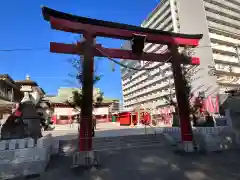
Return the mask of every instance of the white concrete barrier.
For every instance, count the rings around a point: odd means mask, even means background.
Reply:
[[[37,140],[37,143],[35,144],[33,139],[29,138],[24,139],[8,140],[0,141],[0,179],[8,179],[20,176],[23,176],[35,174],[40,174],[45,171],[45,169],[50,159],[51,154],[58,153],[58,148],[59,142],[53,141],[51,134],[43,137]]]
[[[201,150],[208,151],[220,151],[235,148],[239,146],[239,135],[230,127],[222,126],[220,127],[195,127],[193,128],[193,132],[194,138],[198,148]],[[165,136],[165,137],[170,143],[174,144],[173,140],[176,143],[181,140],[181,131],[179,127],[163,127],[165,128],[161,128],[160,132],[162,132]]]

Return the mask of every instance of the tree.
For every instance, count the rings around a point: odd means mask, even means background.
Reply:
[[[194,97],[193,96],[192,90],[191,83],[193,80],[193,74],[196,74],[196,67],[198,66],[192,65],[182,65],[183,82],[185,86],[185,93],[186,93],[189,100],[189,107],[190,115],[193,117],[197,117],[195,116],[199,115],[200,110],[203,106],[203,97],[200,96]],[[167,98],[169,97],[164,97],[167,103],[175,108],[175,113],[173,113],[173,122],[172,126],[179,126],[180,124],[178,115],[178,111],[177,102],[172,98],[174,97]],[[181,51],[180,55],[187,59],[192,56],[193,52],[192,53],[191,49],[185,48]],[[190,101],[193,100],[193,102],[191,105]]]
[[[72,108],[79,111],[80,108],[82,103],[82,91],[80,88],[82,87],[83,81],[83,60],[83,56],[80,56],[80,59],[75,58],[70,61],[73,68],[74,68],[75,72],[76,73],[70,74],[68,74],[72,77],[77,81],[79,88],[79,89],[72,92],[72,96],[70,97],[69,98],[67,102]],[[95,89],[93,96],[93,107],[97,105],[102,103],[104,95],[104,93],[99,90],[101,89]],[[94,68],[94,72],[93,85],[95,85],[101,80],[102,76],[103,75],[97,75],[96,70],[98,68]]]

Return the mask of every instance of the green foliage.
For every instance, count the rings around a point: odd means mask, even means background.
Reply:
[[[180,126],[179,119],[178,115],[175,113],[173,113],[173,122],[172,127],[179,127]]]
[[[82,98],[83,96],[81,92],[77,91],[73,91],[71,100],[68,101],[68,103],[71,107],[76,108],[77,108],[81,107],[82,103]],[[95,94],[93,98],[93,105],[97,105],[101,104],[103,100],[104,94],[103,92],[98,92],[100,93]]]
[[[83,61],[84,57],[82,56],[75,58],[74,58],[70,60],[70,62],[72,66],[75,70],[76,73],[72,74],[68,74],[72,77],[78,81],[79,87],[82,87],[83,81]],[[77,108],[81,107],[82,101],[82,92],[78,91],[74,91],[72,94],[71,100],[68,101],[68,104],[72,107]],[[93,104],[100,104],[103,100],[103,92],[98,92],[93,98]],[[95,70],[94,73],[93,81],[93,85],[95,85],[100,81],[103,76],[101,75],[97,75]],[[97,68],[93,68],[95,69]]]
[[[183,83],[185,88],[184,92],[186,93],[187,97],[189,100],[189,110],[191,115],[197,115],[199,111],[202,106],[202,100],[200,97],[196,97],[194,100],[193,104],[190,104],[190,100],[193,98],[193,94],[191,92],[192,89],[191,84],[192,75],[193,75],[194,66],[188,65],[182,65]],[[174,106],[175,108],[175,112],[177,113],[173,113],[173,122],[172,126],[178,126],[180,125],[179,121],[178,112],[177,102],[176,102],[171,98],[173,97],[164,97],[168,105]],[[188,57],[186,56],[186,58],[190,58]]]

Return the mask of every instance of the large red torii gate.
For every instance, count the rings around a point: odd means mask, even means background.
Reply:
[[[50,45],[50,52],[59,53],[84,55],[83,70],[83,86],[82,84],[83,100],[81,110],[81,117],[79,139],[80,137],[79,146],[79,151],[88,151],[92,150],[92,139],[91,135],[92,121],[92,103],[93,99],[92,95],[93,91],[93,78],[94,56],[128,59],[134,60],[153,61],[164,62],[166,59],[171,58],[172,67],[175,85],[176,96],[179,109],[180,123],[182,139],[184,146],[192,145],[192,139],[193,141],[191,126],[189,118],[189,102],[185,92],[185,86],[183,82],[183,77],[181,68],[181,64],[190,64],[197,65],[201,63],[198,57],[192,57],[187,60],[179,54],[178,49],[179,46],[184,47],[197,47],[202,36],[202,34],[193,35],[181,34],[145,28],[130,25],[111,22],[87,18],[73,15],[61,12],[46,7],[42,7],[42,12],[45,20],[50,22],[52,29],[54,29],[72,33],[83,34],[85,41],[77,44],[67,44],[51,42]],[[132,50],[114,49],[102,47],[100,44],[95,44],[95,39],[97,36],[114,38],[115,39],[132,40]],[[163,54],[148,53],[143,52],[144,42],[169,45],[168,46],[169,51]]]

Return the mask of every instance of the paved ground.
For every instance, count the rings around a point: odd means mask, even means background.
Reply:
[[[53,157],[46,172],[41,177],[30,179],[33,180],[51,180],[53,179],[64,180],[126,180],[130,179],[143,180],[149,179],[150,180],[227,180],[240,180],[240,150],[218,153],[211,153],[204,155],[183,155],[174,153],[167,145],[163,147],[146,147],[130,149],[127,149],[119,151],[101,152],[99,155],[100,159],[100,168],[84,169],[71,169],[72,157]],[[121,134],[124,134],[144,132],[144,128],[136,128],[136,130],[122,129],[102,130],[97,132],[95,136],[113,136]],[[77,130],[73,131],[53,131],[53,137],[61,139],[73,139],[77,137]]]
[[[61,157],[55,157],[52,161],[46,173],[39,178],[34,178],[34,180],[50,180],[54,179],[63,180],[80,180],[78,179],[87,180],[125,180],[129,179],[144,180],[148,179],[151,180],[240,180],[240,152],[235,151],[220,153],[211,153],[207,155],[179,155],[166,148],[152,147],[145,148],[138,149],[131,149],[105,153],[100,154],[101,167],[98,170],[94,168],[92,169],[76,169],[72,170],[70,169],[71,163],[71,158]]]
[[[152,134],[157,130],[151,127],[146,127],[146,128],[143,126],[139,127],[131,128],[127,126],[119,126],[118,124],[108,123],[102,123],[97,125],[97,129],[95,133],[95,136],[98,137],[103,137],[118,136],[129,135],[142,134],[149,133],[147,134]],[[70,128],[66,129],[66,125],[65,128],[60,130],[60,128],[59,127],[51,131],[45,131],[43,135],[45,135],[49,133],[51,133],[54,138],[61,140],[68,140],[77,138],[78,134],[78,129],[74,128]]]

